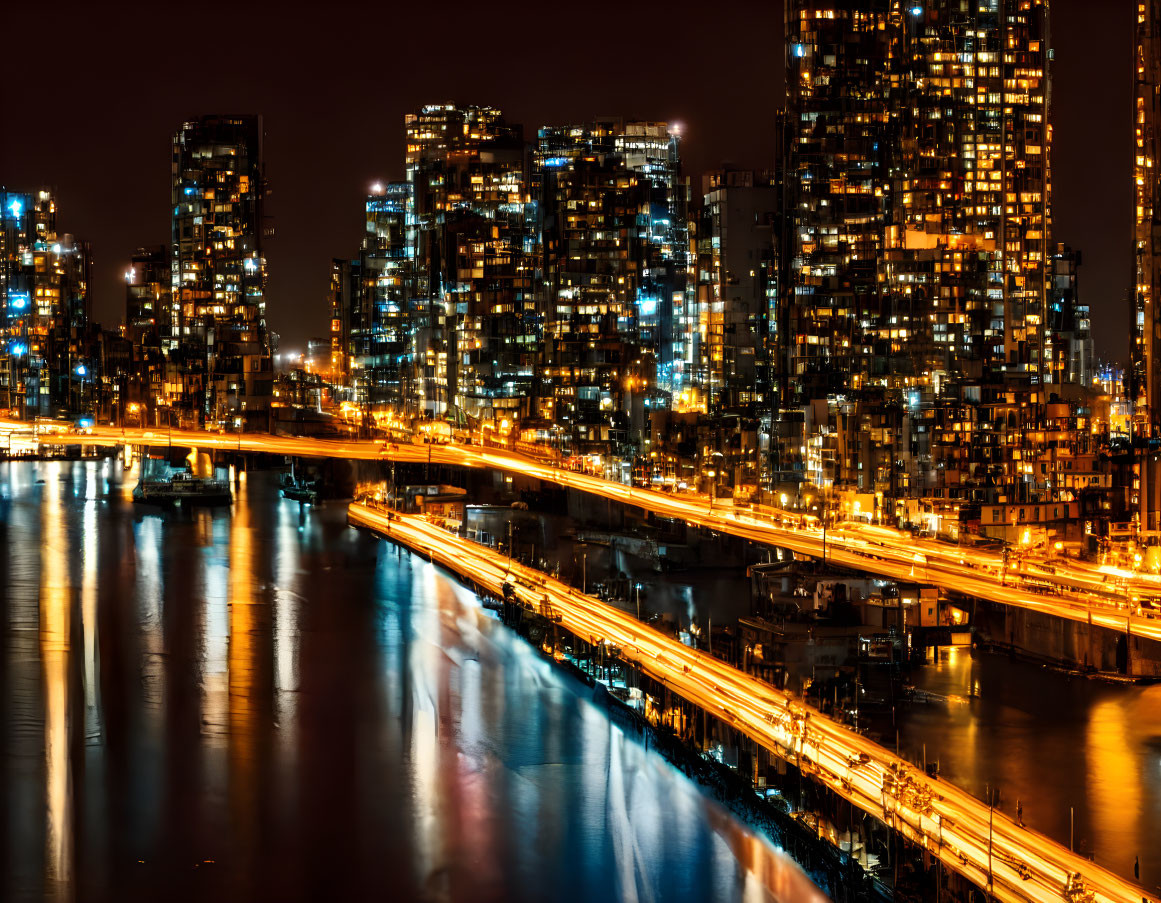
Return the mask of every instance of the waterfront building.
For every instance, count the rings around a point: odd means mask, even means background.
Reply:
[[[703,203],[699,213],[696,241],[698,277],[694,337],[695,382],[709,411],[769,408],[775,404],[772,364],[778,339],[776,327],[777,270],[775,228],[779,216],[777,190],[768,173],[725,169],[703,175]]]
[[[356,268],[352,275],[353,304],[350,319],[350,350],[355,400],[363,404],[392,404],[402,411],[413,405],[411,391],[416,337],[421,324],[411,316],[415,295],[415,232],[411,210],[412,190],[409,182],[396,182],[373,188],[365,203],[365,231]]]
[[[272,388],[271,340],[266,328],[266,262],[263,249],[267,228],[264,211],[266,190],[262,117],[210,115],[188,121],[174,134],[171,173],[172,236],[171,245],[171,299],[159,322],[163,347],[182,378],[182,417],[214,424],[265,425]]]
[[[955,413],[981,387],[1010,385],[1021,392],[1051,382],[1073,349],[1054,347],[1080,328],[1063,309],[1067,290],[1058,297],[1062,317],[1049,317],[1051,222],[1048,11],[1042,0],[992,0],[978,7],[951,0],[909,5],[885,0],[850,0],[838,3],[790,0],[786,20],[788,105],[778,167],[786,192],[787,286],[778,320],[785,325],[787,391],[783,407],[798,406],[802,418],[782,416],[777,448],[804,449],[797,466],[826,488],[836,481],[901,496],[922,495],[935,481],[929,422]],[[844,440],[840,415],[881,440]]]
[[[170,257],[168,249],[163,245],[139,249],[132,257],[128,268],[125,273],[126,287],[126,309],[125,316],[126,336],[136,345],[160,345],[158,321],[161,315],[167,314],[171,307],[172,286]]]
[[[1161,278],[1161,135],[1157,132],[1161,125],[1161,11],[1156,0],[1137,0],[1133,76],[1133,130],[1134,145],[1133,174],[1135,195],[1133,243],[1134,279],[1130,315],[1130,362],[1128,372],[1128,396],[1133,406],[1132,433],[1139,446],[1134,463],[1133,502],[1141,529],[1152,531],[1161,528],[1161,462],[1147,444],[1161,434],[1161,311],[1157,303]]]
[[[532,192],[536,218],[535,251],[543,331],[536,415],[559,426],[577,449],[603,451],[636,449],[643,437],[646,409],[669,406],[671,393],[679,393],[689,380],[692,290],[690,244],[687,218],[688,186],[680,173],[679,134],[666,123],[603,120],[584,125],[541,128],[533,157]]]
[[[894,4],[885,1],[828,3],[792,0],[786,4],[787,103],[785,155],[779,162],[787,188],[787,232],[791,236],[789,265],[793,280],[784,299],[788,329],[786,336],[790,395],[800,401],[861,388],[870,365],[874,330],[881,320],[877,269],[890,214],[889,143],[891,139],[890,92]]]
[[[1049,377],[1050,335],[1047,329],[1047,262],[1051,248],[1048,10],[1041,0],[999,0],[969,9],[958,0],[909,5],[887,2],[818,3],[814,0],[793,0],[787,6],[788,155],[784,163],[792,201],[788,206],[795,282],[789,297],[791,375],[798,398],[856,391],[872,381],[903,393],[928,384],[937,396],[947,378],[1021,379],[1035,385]]]
[[[50,191],[20,192],[0,188],[0,392],[0,412],[20,418],[91,414],[95,367],[88,335],[91,311],[91,252],[87,243],[56,231],[56,201]]]
[[[415,271],[410,310],[413,389],[419,410],[431,416],[497,421],[526,414],[538,347],[539,327],[527,255],[525,200],[526,149],[521,127],[507,123],[498,108],[431,103],[405,118],[409,229],[414,227],[413,252]]]
[[[126,272],[126,308],[123,335],[128,344],[128,357],[123,367],[114,369],[104,368],[102,373],[121,380],[121,397],[126,421],[138,425],[157,425],[170,423],[165,383],[166,369],[158,320],[171,309],[172,286],[170,253],[166,245],[140,248],[133,256]]]

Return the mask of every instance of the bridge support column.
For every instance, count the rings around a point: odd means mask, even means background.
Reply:
[[[190,452],[186,459],[189,464],[191,473],[197,477],[213,477],[214,465],[212,455],[197,448],[191,448]]]

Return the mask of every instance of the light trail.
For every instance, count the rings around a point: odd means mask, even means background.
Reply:
[[[594,644],[604,641],[619,648],[622,657],[687,700],[703,708],[868,813],[880,819],[951,868],[1004,901],[1104,901],[1126,903],[1155,900],[1137,886],[992,809],[959,788],[931,778],[891,752],[766,683],[704,653],[689,648],[619,610],[490,549],[458,537],[417,517],[397,515],[358,502],[349,506],[349,520],[429,557],[432,561],[500,597],[505,583],[511,584],[519,601],[537,610],[546,605],[571,633]]]
[[[397,443],[354,439],[342,440],[201,431],[95,427],[81,436],[58,424],[38,424],[35,436],[30,423],[0,420],[0,432],[19,432],[21,440],[47,445],[80,444],[97,446],[169,444],[238,452],[437,464],[474,468],[490,468],[531,477],[638,507],[657,515],[813,557],[825,556],[836,564],[907,583],[922,584],[1161,642],[1161,621],[1133,599],[1143,597],[1161,598],[1161,577],[1027,554],[1010,563],[1001,554],[916,538],[905,532],[880,526],[846,523],[826,530],[792,523],[800,518],[783,512],[753,513],[717,507],[706,497],[691,497],[628,486],[583,473],[570,471],[518,454],[486,446]]]

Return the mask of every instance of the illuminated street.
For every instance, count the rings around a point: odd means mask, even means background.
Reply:
[[[1017,606],[1161,641],[1161,610],[1141,608],[1140,598],[1161,598],[1161,577],[1109,568],[1097,568],[1027,553],[1018,564],[1006,566],[1000,554],[917,538],[885,527],[846,522],[825,532],[826,557],[835,563],[896,579],[932,585],[1003,604]],[[174,444],[201,448],[291,455],[442,464],[493,469],[525,475],[642,508],[660,516],[679,519],[724,533],[820,557],[824,543],[822,527],[786,524],[801,519],[774,512],[763,515],[712,506],[708,499],[636,488],[552,466],[497,449],[472,446],[327,440],[245,434],[142,430],[96,427],[82,437],[85,444],[113,446],[129,443]],[[17,431],[45,446],[60,441],[60,434],[48,432],[31,437],[25,424],[0,422],[0,430]]]
[[[1079,872],[1100,900],[1137,902],[1141,890],[1024,827],[944,782],[935,782],[882,748],[764,684],[708,656],[688,648],[612,608],[565,585],[418,519],[353,503],[349,515],[353,523],[375,529],[499,595],[505,582],[512,582],[520,599],[536,608],[546,599],[562,616],[564,626],[580,637],[599,637],[619,648],[621,655],[686,698],[727,720],[772,751],[779,753],[863,809],[880,816],[938,856],[946,864],[1006,900],[1059,900],[1070,873]]]

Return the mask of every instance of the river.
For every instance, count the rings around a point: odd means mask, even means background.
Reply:
[[[893,728],[890,713],[875,728],[885,745],[893,746],[897,727],[901,753],[916,763],[938,760],[942,776],[985,801],[991,788],[998,791],[999,808],[1015,817],[1018,804],[1025,825],[1093,857],[1098,863],[1129,879],[1139,864],[1141,883],[1161,894],[1161,686],[1106,682],[1030,663],[1001,654],[952,648],[942,650],[912,670],[908,679],[932,701],[899,708]],[[740,566],[719,565],[658,574],[641,561],[595,546],[587,548],[588,581],[604,580],[612,573],[629,572],[642,586],[641,614],[661,616],[677,624],[728,625],[750,611],[750,586]],[[537,539],[553,562],[579,586],[580,551],[562,536],[572,527],[566,519],[544,515]],[[505,511],[482,511],[475,516],[493,536],[504,536]]]
[[[5,575],[0,615],[0,900],[280,900],[385,898],[427,900],[824,900],[790,859],[705,797],[684,775],[621,731],[575,685],[480,609],[473,595],[430,564],[346,526],[341,502],[309,510],[279,498],[274,474],[245,474],[231,509],[163,512],[131,504],[132,478],[115,461],[0,463],[0,564]]]
[[[989,787],[998,788],[1003,811],[1015,816],[1019,804],[1026,825],[1094,856],[1095,861],[1130,879],[1139,856],[1141,884],[1156,891],[1161,885],[1161,685],[1115,684],[1073,675],[996,654],[962,649],[945,649],[911,674],[914,685],[934,695],[937,701],[901,710],[899,721],[901,751],[915,762],[926,758],[939,761],[942,777],[986,800]]]

